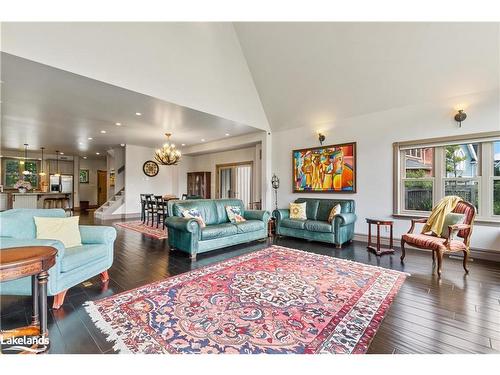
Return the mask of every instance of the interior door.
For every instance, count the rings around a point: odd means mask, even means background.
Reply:
[[[217,183],[218,198],[234,198],[241,199],[246,207],[249,208],[252,201],[252,162],[247,162],[243,163],[217,165],[218,185]]]
[[[97,173],[98,180],[97,183],[97,203],[99,207],[104,204],[107,200],[107,171],[98,170]]]

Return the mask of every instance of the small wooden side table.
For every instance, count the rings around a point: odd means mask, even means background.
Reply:
[[[268,222],[268,237],[274,237],[276,233],[276,219],[273,217],[272,216]]]
[[[373,251],[377,255],[381,255],[389,253],[390,254],[394,253],[393,244],[393,220],[383,220],[366,218],[366,222],[368,223],[368,244],[367,249]],[[390,226],[390,241],[389,248],[382,248],[381,245],[380,230],[380,226]],[[376,246],[372,246],[372,237],[371,228],[372,224],[377,225]]]
[[[47,321],[47,293],[48,271],[55,264],[57,251],[55,248],[48,246],[30,246],[28,247],[18,247],[0,250],[0,282],[13,280],[28,276],[32,276],[32,294],[33,312],[31,325],[10,330],[0,330],[0,335],[4,342],[12,338],[27,336],[37,336],[41,338],[48,338]],[[21,353],[38,353],[47,351],[50,345],[35,346],[37,345],[18,351]]]

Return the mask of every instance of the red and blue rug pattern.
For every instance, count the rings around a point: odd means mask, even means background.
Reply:
[[[147,225],[139,221],[132,221],[130,222],[124,222],[116,223],[117,226],[124,228],[141,233],[147,236],[152,237],[156,239],[167,239],[167,230],[162,228],[161,223],[157,229],[155,223],[154,226]]]
[[[335,258],[277,246],[272,247],[211,265],[94,302],[88,302],[85,307],[95,323],[115,344],[115,349],[128,353],[329,353],[365,353],[392,301],[406,277],[404,273]]]

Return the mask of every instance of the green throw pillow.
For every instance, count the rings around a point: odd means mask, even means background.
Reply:
[[[445,238],[448,236],[449,232],[448,226],[456,224],[460,224],[464,222],[465,216],[464,214],[452,213],[450,213],[446,215],[440,237]]]

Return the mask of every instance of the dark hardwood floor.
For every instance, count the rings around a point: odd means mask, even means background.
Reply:
[[[342,249],[336,249],[331,245],[288,238],[274,239],[274,244],[407,272],[411,274],[406,280],[370,346],[369,353],[500,353],[500,263],[475,260],[470,263],[470,275],[464,274],[460,260],[445,259],[441,281],[432,272],[432,261],[430,253],[408,249],[404,266],[399,261],[399,250],[395,254],[378,257],[367,251],[364,243],[355,242]],[[115,245],[115,256],[113,265],[109,272],[110,280],[107,289],[103,290],[98,276],[69,290],[64,304],[60,310],[50,310],[49,325],[51,344],[50,353],[112,353],[113,342],[107,342],[104,335],[96,328],[82,306],[85,301],[98,299],[238,255],[254,251],[272,244],[272,240],[231,247],[200,255],[197,262],[192,263],[186,255],[180,252],[170,252],[167,240],[157,240],[132,231],[117,227],[118,235]],[[1,311],[0,328],[7,329],[28,323],[31,314],[30,297],[2,296],[0,305]],[[81,223],[92,223],[92,216],[81,216]]]

